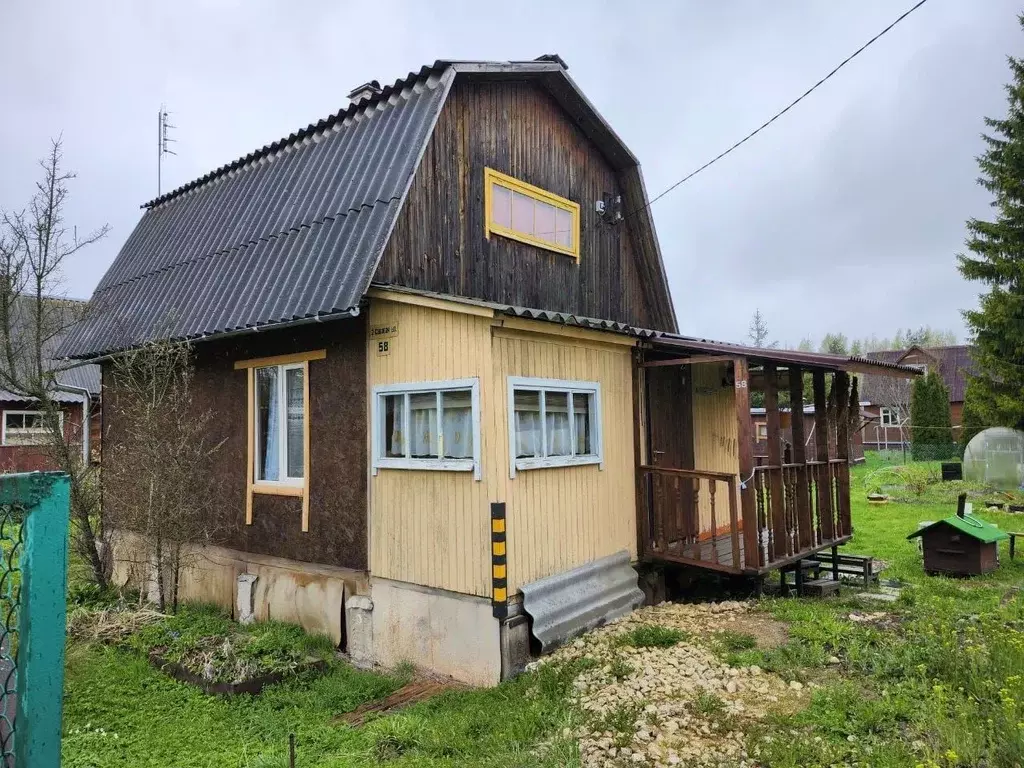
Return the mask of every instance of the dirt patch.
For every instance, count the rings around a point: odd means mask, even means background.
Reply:
[[[725,626],[714,627],[710,632],[719,633],[726,631],[750,635],[755,639],[757,649],[769,649],[784,646],[789,640],[789,632],[786,624],[757,613],[750,613],[733,617]]]
[[[370,715],[381,715],[393,712],[430,698],[446,691],[462,687],[450,682],[441,682],[433,680],[418,680],[404,686],[394,693],[383,699],[363,704],[351,712],[336,716],[332,721],[336,723],[345,723],[355,727],[363,725]]]

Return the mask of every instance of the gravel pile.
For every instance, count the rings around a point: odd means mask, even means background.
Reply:
[[[783,680],[756,667],[730,667],[716,651],[716,634],[726,629],[755,635],[761,647],[786,641],[778,623],[750,612],[750,603],[729,601],[715,604],[663,604],[642,609],[574,641],[538,663],[564,662],[583,657],[594,662],[574,680],[577,701],[585,714],[585,725],[562,736],[578,738],[584,766],[752,766],[757,763],[747,754],[746,731],[773,706],[795,707],[806,694],[802,682]],[[623,641],[633,629],[652,625],[682,630],[685,639],[668,647],[635,647]]]

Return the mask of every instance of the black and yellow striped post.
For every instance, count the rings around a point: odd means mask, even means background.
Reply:
[[[508,615],[507,592],[506,520],[505,515],[505,503],[491,503],[491,538],[492,560],[492,605],[494,618],[505,619]]]

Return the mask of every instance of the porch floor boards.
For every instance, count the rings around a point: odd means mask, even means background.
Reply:
[[[730,536],[716,536],[696,543],[670,542],[667,552],[648,549],[646,555],[647,559],[681,564],[705,569],[740,574],[764,574],[778,569],[823,550],[846,543],[853,537],[846,536],[831,540],[823,540],[816,545],[791,556],[779,558],[759,568],[747,567],[743,537],[739,541],[740,558],[738,564],[733,564],[732,540]]]

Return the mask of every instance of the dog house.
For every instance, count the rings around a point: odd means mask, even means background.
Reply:
[[[1008,535],[995,526],[971,515],[957,514],[931,524],[909,535],[907,539],[922,538],[925,571],[931,574],[939,573],[964,576],[984,574],[994,570],[998,567],[997,549],[999,541],[1007,539]]]

